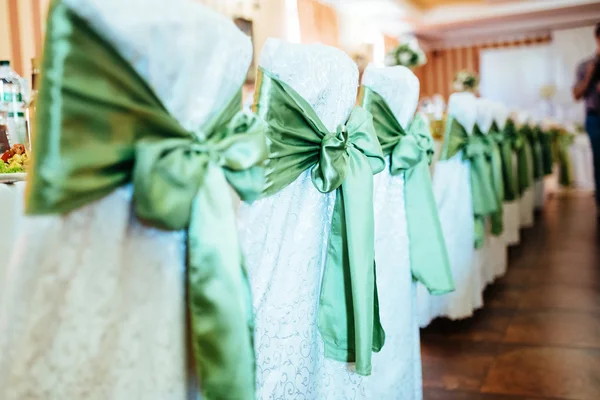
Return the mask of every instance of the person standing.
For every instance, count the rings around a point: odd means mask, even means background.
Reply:
[[[578,66],[575,86],[573,88],[573,95],[576,100],[584,99],[586,110],[586,115],[585,128],[589,136],[592,146],[595,182],[595,194],[598,216],[600,219],[600,22],[595,27],[595,37],[597,44],[597,50],[593,57],[582,62]]]

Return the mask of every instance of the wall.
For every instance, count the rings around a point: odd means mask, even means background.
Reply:
[[[24,76],[30,76],[31,72],[31,58],[41,56],[45,14],[50,0],[0,0],[0,59],[10,59],[14,69],[20,74]]]
[[[509,41],[500,41],[484,44],[479,44],[470,46],[440,49],[427,52],[428,63],[425,65],[416,69],[415,73],[419,78],[421,82],[421,97],[430,97],[436,94],[440,94],[447,99],[452,92],[452,82],[457,73],[462,70],[468,70],[480,74],[480,53],[484,50],[494,48],[500,48],[523,47],[537,45],[550,42],[552,38],[548,35],[532,38],[526,38]]]

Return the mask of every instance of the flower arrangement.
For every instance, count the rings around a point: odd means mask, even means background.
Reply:
[[[549,100],[553,98],[556,93],[556,86],[554,85],[545,85],[540,88],[540,93],[541,97],[547,100]]]
[[[420,47],[418,41],[415,37],[408,37],[400,41],[400,45],[388,53],[385,58],[385,66],[395,66],[399,65],[411,68],[415,68],[423,65],[427,63],[427,58],[424,52]]]
[[[479,82],[479,77],[474,73],[464,70],[459,72],[458,73],[453,82],[453,88],[455,91],[462,92],[464,91],[475,92],[478,90]]]

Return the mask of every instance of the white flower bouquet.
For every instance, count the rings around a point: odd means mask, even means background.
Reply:
[[[385,66],[395,66],[399,65],[411,68],[421,66],[427,63],[427,58],[424,51],[420,47],[418,41],[415,37],[409,37],[402,40],[400,45],[388,53],[385,58]]]
[[[465,92],[463,91],[476,92],[478,89],[479,83],[479,79],[477,75],[468,71],[464,70],[459,72],[458,73],[453,82],[453,89],[458,92]]]

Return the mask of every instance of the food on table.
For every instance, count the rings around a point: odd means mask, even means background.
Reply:
[[[28,155],[23,144],[14,144],[12,148],[4,152],[0,158],[0,173],[18,173],[25,172],[29,159]]]

